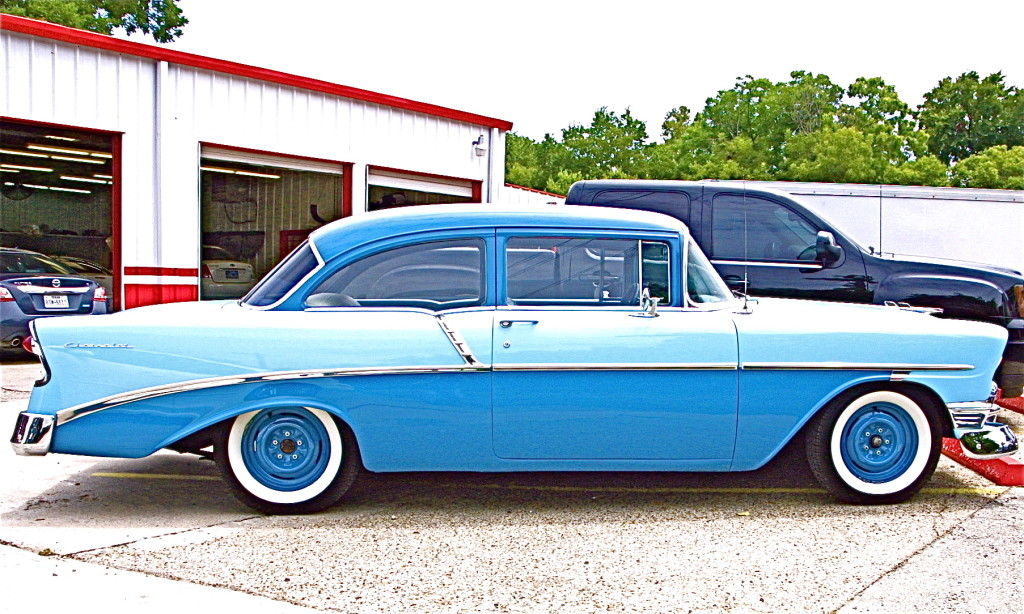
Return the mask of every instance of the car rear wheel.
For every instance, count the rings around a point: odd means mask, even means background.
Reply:
[[[276,407],[242,414],[226,425],[215,447],[215,458],[223,476],[234,494],[245,504],[261,512],[272,514],[302,514],[320,511],[336,503],[353,483],[359,468],[357,447],[352,433],[325,410],[301,407]]]
[[[840,396],[827,405],[810,423],[807,441],[807,454],[812,471],[820,483],[836,498],[845,502],[861,504],[896,503],[907,500],[920,490],[934,472],[941,448],[941,426],[937,413],[931,410],[928,403],[894,390],[873,390]]]

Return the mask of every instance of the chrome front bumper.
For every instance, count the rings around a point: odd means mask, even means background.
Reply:
[[[20,412],[11,440],[12,448],[16,454],[24,456],[39,456],[47,454],[50,450],[55,420],[55,416]]]
[[[1004,457],[1014,454],[1018,449],[1018,440],[1012,430],[1006,425],[995,421],[995,415],[1002,409],[997,405],[986,402],[972,402],[968,403],[953,403],[948,405],[954,428],[954,436],[960,443],[965,455],[971,458],[980,460]]]

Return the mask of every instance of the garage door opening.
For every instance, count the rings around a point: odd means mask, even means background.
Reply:
[[[115,290],[120,284],[115,241],[115,188],[117,135],[71,128],[4,120],[0,124],[0,219],[0,244],[5,247],[18,248],[39,252],[61,260],[80,275],[91,278],[103,285],[117,307],[120,298]]]
[[[345,164],[291,158],[203,145],[200,163],[201,223],[201,270],[200,299],[240,298],[311,232],[324,224],[342,217],[346,212]]]
[[[378,168],[370,168],[368,174],[368,195],[367,210],[372,211],[414,205],[469,202],[476,202],[480,201],[481,185],[480,181],[475,181],[429,175],[422,175]]]

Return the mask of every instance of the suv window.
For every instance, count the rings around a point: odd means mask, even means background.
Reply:
[[[509,304],[526,305],[640,305],[641,288],[648,288],[652,297],[659,296],[667,304],[669,296],[669,247],[667,243],[626,239],[548,237],[511,237],[506,244],[506,291]]]
[[[712,258],[720,259],[790,261],[814,259],[817,229],[803,217],[782,205],[763,198],[730,194],[723,194],[715,197],[712,224]]]
[[[685,192],[672,191],[634,190],[604,190],[595,195],[591,204],[596,205],[645,210],[667,214],[686,223],[689,221],[689,208],[690,202],[689,195]]]
[[[420,243],[379,252],[344,266],[322,282],[306,300],[306,307],[396,306],[424,308],[434,310],[477,305],[483,302],[485,294],[484,240],[480,239],[459,239]]]

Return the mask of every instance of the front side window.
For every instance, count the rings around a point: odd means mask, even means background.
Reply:
[[[709,303],[717,303],[732,300],[733,296],[728,287],[693,240],[688,240],[686,278],[687,298],[690,305],[697,305]]]
[[[652,297],[661,297],[663,304],[669,301],[669,244],[660,242],[624,239],[546,237],[514,237],[507,240],[505,253],[506,269],[506,291],[509,304],[522,305],[620,305],[639,306],[642,289],[647,288]]]
[[[480,239],[458,239],[429,242],[405,246],[374,254],[344,266],[322,282],[306,300],[306,307],[353,307],[357,306],[412,307],[436,310],[483,304],[485,293],[484,241]]]
[[[809,260],[814,259],[817,229],[803,217],[778,203],[757,197],[727,194],[715,197],[712,227],[712,255],[717,259],[788,261]]]

